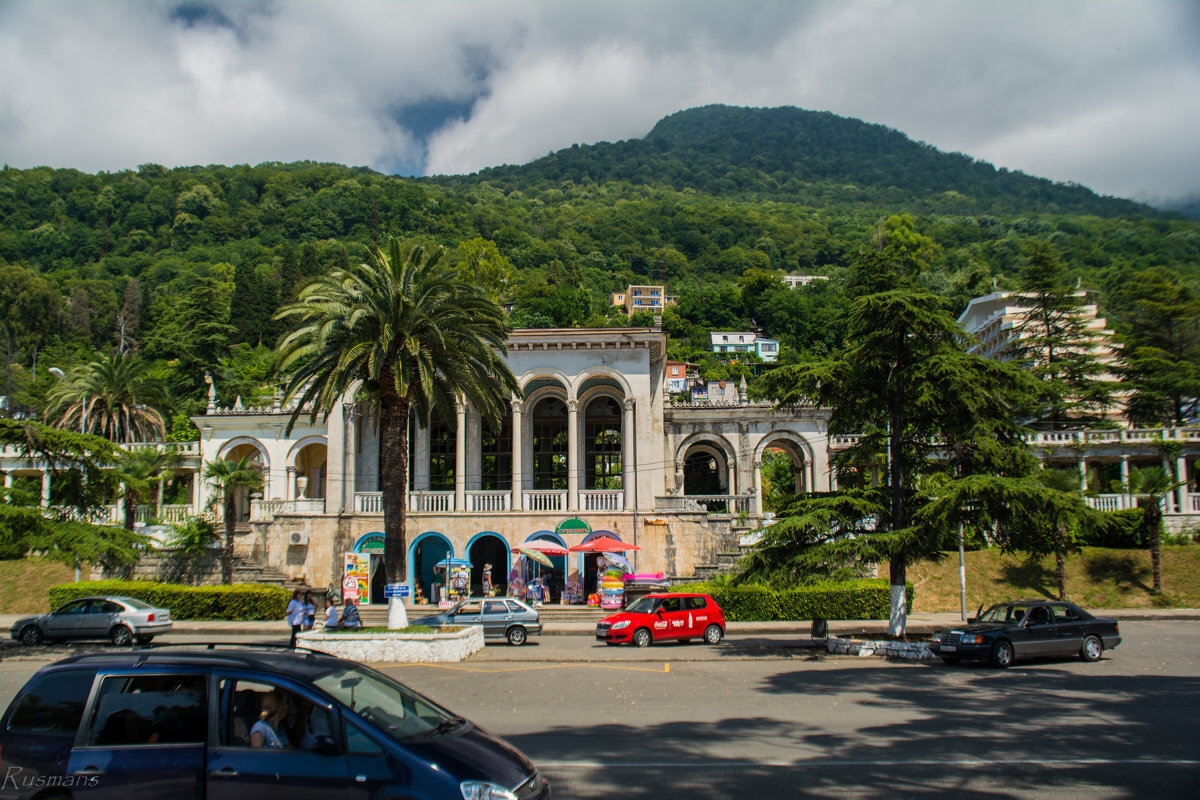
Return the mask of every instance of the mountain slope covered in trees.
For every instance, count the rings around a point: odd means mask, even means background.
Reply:
[[[706,375],[718,377],[735,368],[706,357],[709,329],[759,327],[793,355],[830,350],[840,334],[832,322],[842,305],[841,276],[860,251],[890,242],[921,253],[921,283],[960,309],[974,295],[1012,286],[1030,241],[1049,241],[1119,329],[1134,318],[1133,277],[1158,266],[1188,285],[1200,280],[1200,224],[1085,190],[995,169],[964,156],[942,154],[886,128],[795,109],[754,110],[713,107],[672,115],[643,140],[567,149],[524,166],[490,169],[472,176],[411,180],[333,164],[304,163],[175,168],[149,164],[122,172],[89,174],[69,169],[0,169],[0,348],[6,357],[0,395],[38,411],[53,380],[46,367],[67,370],[109,348],[138,353],[169,388],[178,413],[193,411],[205,400],[205,373],[214,374],[221,403],[252,402],[270,390],[273,349],[282,330],[272,315],[310,277],[363,258],[363,248],[393,235],[448,246],[452,262],[515,308],[512,323],[531,327],[630,324],[609,306],[609,293],[633,283],[664,283],[679,302],[663,315],[673,357],[700,361]],[[791,271],[831,277],[789,293],[780,278]]]
[[[789,107],[758,109],[714,105],[680,112],[664,118],[642,139],[569,148],[522,166],[497,167],[472,176],[435,179],[448,185],[467,185],[478,180],[513,188],[569,182],[599,183],[621,181],[740,198],[784,201],[820,206],[831,205],[903,204],[907,210],[949,213],[1060,213],[1108,216],[1157,214],[1152,208],[1127,200],[1099,196],[1081,185],[1057,183],[1004,169],[962,154],[946,154],[886,127],[836,115]]]

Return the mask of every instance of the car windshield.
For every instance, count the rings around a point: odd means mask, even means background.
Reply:
[[[634,613],[654,613],[659,607],[662,601],[662,598],[646,597],[642,597],[626,608],[626,611]]]
[[[374,671],[360,667],[347,667],[334,670],[315,679],[312,683],[351,709],[362,719],[393,738],[405,741],[430,738],[455,730],[465,724],[465,720],[457,717],[399,683]]]
[[[976,620],[981,623],[1018,623],[1026,616],[1029,606],[1021,604],[1002,604],[991,607]]]

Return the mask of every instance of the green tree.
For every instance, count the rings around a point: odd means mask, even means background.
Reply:
[[[483,288],[489,298],[498,303],[506,298],[516,278],[516,271],[510,260],[500,253],[495,242],[477,237],[459,244],[454,253],[460,279],[473,282]]]
[[[1098,339],[1083,316],[1086,295],[1073,281],[1062,258],[1048,242],[1034,241],[1026,249],[1026,262],[1020,272],[1020,290],[1013,298],[1023,309],[1013,332],[1013,352],[1042,383],[1043,406],[1038,422],[1056,429],[1100,418],[1111,401],[1112,384],[1104,378],[1107,369],[1095,351]]]
[[[153,496],[158,485],[164,478],[164,472],[174,460],[172,453],[167,450],[154,447],[134,447],[122,451],[113,470],[113,475],[122,487],[121,498],[124,508],[124,525],[127,530],[134,530],[137,506]]]
[[[135,355],[125,355],[112,351],[87,364],[74,367],[67,376],[53,385],[48,395],[47,416],[56,419],[56,426],[67,428],[78,428],[83,432],[96,434],[118,443],[161,441],[165,436],[164,416],[160,410],[166,406],[167,398],[163,385],[152,372],[148,364]]]
[[[222,583],[231,584],[233,575],[236,514],[236,498],[239,490],[252,490],[261,488],[264,483],[264,477],[261,469],[249,458],[243,457],[236,459],[222,459],[209,462],[204,466],[203,477],[211,482],[216,492],[215,498],[221,502],[223,512],[224,540],[222,551]]]
[[[428,419],[433,408],[452,409],[461,397],[487,418],[500,419],[504,399],[519,388],[503,357],[508,329],[503,311],[477,286],[463,281],[442,264],[443,252],[391,239],[386,249],[368,249],[368,262],[348,270],[336,270],[303,288],[297,303],[280,310],[278,316],[295,324],[279,347],[281,372],[288,375],[286,397],[300,400],[291,422],[297,419],[303,407],[328,414],[339,398],[358,387],[370,397],[379,414],[381,488],[383,499],[386,573],[389,583],[401,582],[406,573],[406,498],[410,409],[418,419]],[[407,627],[403,604],[395,597],[389,605],[389,627]]]
[[[174,524],[167,540],[167,547],[173,551],[175,556],[186,564],[190,582],[194,585],[199,575],[199,567],[208,555],[212,547],[220,543],[220,538],[210,522],[200,517],[189,517],[182,523]]]
[[[891,633],[903,633],[906,624],[905,587],[908,566],[916,561],[941,559],[947,529],[940,525],[923,523],[916,513],[930,500],[920,489],[920,476],[947,468],[956,480],[1027,468],[1013,411],[1027,394],[1023,375],[1009,365],[965,353],[963,332],[940,299],[914,287],[911,267],[896,268],[894,260],[877,252],[861,255],[856,265],[853,287],[861,292],[851,304],[844,323],[848,341],[828,358],[781,367],[763,376],[762,387],[781,407],[814,406],[831,408],[829,434],[859,434],[856,443],[836,456],[835,465],[846,466],[884,462],[883,487],[847,490],[801,502],[792,517],[768,529],[766,544],[798,565],[826,564],[835,567],[851,562],[888,561],[892,588]],[[948,466],[938,466],[931,458],[936,454],[948,454]],[[821,547],[795,547],[795,543],[816,543]],[[902,287],[874,291],[889,285]]]
[[[1182,283],[1164,267],[1156,267],[1132,274],[1123,289],[1133,306],[1128,322],[1128,333],[1124,335],[1120,373],[1129,392],[1126,408],[1130,420],[1136,424],[1185,426],[1200,411],[1200,298],[1192,288]]]
[[[113,443],[100,437],[52,428],[35,422],[0,419],[0,444],[15,447],[26,457],[44,463],[49,470],[58,501],[55,507],[41,507],[35,497],[20,497],[19,488],[0,488],[4,501],[0,505],[0,550],[15,554],[35,551],[68,565],[97,564],[111,570],[134,563],[147,543],[146,537],[131,531],[92,523],[107,501],[112,488],[106,472],[117,463],[119,450]]]

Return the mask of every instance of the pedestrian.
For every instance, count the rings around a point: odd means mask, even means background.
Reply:
[[[338,627],[338,611],[336,603],[333,598],[326,596],[325,600],[324,623],[325,630],[336,630]]]
[[[315,603],[311,591],[307,591],[304,595],[303,605],[304,617],[302,624],[302,630],[307,631],[313,629],[315,622]]]
[[[340,627],[344,629],[356,629],[361,627],[361,622],[357,606],[356,601],[348,598],[345,602],[340,623]]]
[[[299,589],[295,589],[292,598],[289,602],[285,613],[287,621],[291,628],[290,646],[294,647],[296,643],[296,637],[302,626],[305,618],[304,606],[301,597],[301,593]]]
[[[493,591],[492,570],[492,565],[489,563],[485,563],[482,574],[482,580],[483,596],[488,597],[492,596]]]

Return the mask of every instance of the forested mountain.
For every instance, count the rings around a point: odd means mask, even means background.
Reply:
[[[892,129],[828,113],[791,108],[750,109],[716,105],[678,112],[660,121],[644,139],[569,148],[522,166],[490,168],[470,177],[437,179],[452,186],[483,180],[509,188],[543,187],[567,181],[597,183],[620,181],[747,199],[765,199],[813,205],[894,205],[912,212],[965,213],[1062,213],[1107,216],[1156,214],[1152,208],[1127,200],[1099,196],[1081,185],[1057,183],[1004,169],[962,154],[946,154]]]
[[[641,141],[571,148],[523,166],[499,168],[468,176],[414,180],[386,176],[364,168],[312,163],[166,168],[151,163],[123,172],[94,174],[46,168],[0,170],[0,310],[6,367],[0,394],[37,411],[53,379],[46,367],[67,370],[109,348],[137,353],[169,387],[177,412],[193,411],[205,398],[205,372],[215,375],[220,402],[252,401],[270,390],[273,347],[282,331],[272,315],[309,277],[362,258],[363,247],[392,235],[447,245],[453,263],[515,308],[512,322],[525,327],[630,324],[608,305],[609,293],[632,283],[663,283],[678,302],[663,315],[672,356],[700,361],[705,374],[719,378],[734,368],[705,356],[709,329],[758,327],[784,344],[786,358],[829,349],[840,335],[832,321],[843,304],[841,275],[859,251],[901,246],[922,260],[921,281],[960,310],[973,295],[1012,286],[1029,241],[1049,241],[1119,328],[1133,317],[1132,276],[1159,266],[1189,285],[1200,278],[1200,224],[1086,190],[998,170],[964,156],[942,154],[886,128],[795,109],[754,110],[711,107],[669,116]],[[789,292],[780,277],[791,271],[831,277]]]

